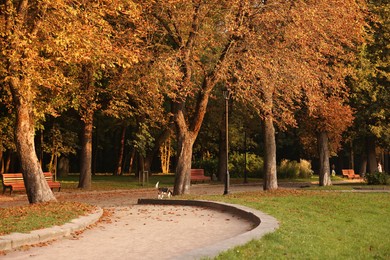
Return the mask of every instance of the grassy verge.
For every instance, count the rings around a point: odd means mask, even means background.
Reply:
[[[144,185],[133,175],[116,176],[110,175],[93,175],[92,178],[92,186],[91,190],[124,190],[142,188],[147,188],[154,187],[159,180],[161,186],[165,186],[167,185],[172,186],[174,182],[174,175],[154,175],[149,178],[149,181],[144,183]],[[57,179],[61,182],[61,189],[68,190],[72,190],[77,189],[79,179],[79,175],[70,175],[70,176]]]
[[[21,206],[2,208],[0,208],[0,236],[14,232],[19,232],[23,233],[38,229],[44,228],[56,225],[61,225],[66,223],[73,219],[86,214],[92,211],[94,207],[89,205],[75,202],[54,202],[50,203],[45,203]]]
[[[215,259],[390,259],[390,238],[389,234],[390,220],[390,195],[386,193],[369,193],[294,191],[280,191],[276,192],[255,192],[222,196],[215,196],[199,197],[205,199],[217,200],[244,205],[260,210],[277,218],[280,222],[280,228],[274,233],[266,235],[263,239],[253,241],[247,244],[228,251],[220,255]]]

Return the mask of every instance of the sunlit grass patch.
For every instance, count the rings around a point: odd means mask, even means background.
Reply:
[[[92,211],[95,207],[86,204],[75,202],[52,202],[48,203],[43,203],[12,207],[0,208],[0,235],[8,234],[14,232],[19,232],[23,233],[38,229],[49,227],[56,225],[61,225],[66,223],[73,219],[77,218],[82,215],[84,215]]]
[[[369,193],[302,191],[291,192],[287,191],[277,191],[275,192],[255,192],[236,194],[225,196],[202,196],[197,199],[209,199],[245,205],[260,210],[277,218],[280,223],[280,227],[276,232],[266,235],[263,239],[254,241],[221,254],[217,259],[346,259],[390,259],[390,238],[389,234],[390,218],[390,193]]]

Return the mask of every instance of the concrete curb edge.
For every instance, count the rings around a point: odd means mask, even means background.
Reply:
[[[74,219],[67,223],[63,225],[59,226],[55,226],[48,228],[36,230],[32,231],[28,233],[12,233],[4,236],[0,236],[0,251],[8,251],[16,249],[22,246],[32,245],[69,236],[76,231],[80,231],[86,228],[86,227],[95,223],[100,219],[103,213],[103,209],[99,207],[91,214]]]
[[[254,239],[259,239],[266,234],[273,232],[279,227],[279,223],[275,218],[260,211],[244,206],[219,202],[196,200],[168,200],[146,199],[139,199],[137,204],[177,205],[207,207],[216,210],[225,211],[236,214],[245,219],[253,223],[254,227],[251,230],[234,237],[224,240],[212,245],[205,247],[193,250],[174,259],[199,259],[207,257],[215,257],[220,253],[227,250],[247,243]]]

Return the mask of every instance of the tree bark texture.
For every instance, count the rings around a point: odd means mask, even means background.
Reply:
[[[274,190],[278,189],[277,177],[276,160],[276,149],[275,130],[273,122],[272,116],[267,116],[264,120],[263,125],[264,123],[264,143],[265,147],[264,162],[264,182],[263,186],[264,190]]]
[[[350,169],[355,169],[355,165],[354,161],[355,161],[354,157],[355,157],[353,148],[353,144],[351,140],[350,147]]]
[[[58,169],[58,177],[67,177],[69,174],[69,168],[70,164],[69,159],[68,157],[63,156],[59,158]]]
[[[135,155],[136,157],[136,152],[135,148],[132,148],[131,150],[129,162],[129,168],[128,172],[131,173],[133,168],[134,161]]]
[[[80,163],[80,170],[79,183],[78,188],[85,189],[90,189],[91,187],[91,179],[92,171],[91,173],[92,159],[92,148],[93,126],[93,113],[91,112],[89,116],[90,117],[85,120],[84,124],[82,140],[82,145]]]
[[[123,167],[122,169],[124,155],[125,143],[126,130],[126,126],[124,125],[123,125],[121,130],[120,148],[118,158],[116,170],[115,169],[114,175],[122,175],[123,173]]]
[[[330,177],[330,171],[329,154],[330,156],[329,149],[329,143],[328,136],[326,132],[320,132],[317,137],[318,146],[319,158],[320,167],[319,176],[319,185],[322,186],[328,186],[332,185]]]
[[[367,157],[368,157],[366,151],[363,151],[360,156],[359,159],[360,163],[359,161],[359,174],[362,176],[364,176],[367,171],[367,166],[368,162]]]
[[[196,112],[189,126],[187,124],[185,116],[185,103],[176,103],[176,110],[174,115],[174,119],[176,126],[178,139],[177,140],[178,144],[177,161],[175,175],[174,195],[188,194],[190,186],[190,171],[192,163],[191,161],[192,157],[193,146],[201,127],[206,111],[211,89],[207,80],[204,80],[204,89],[210,89],[199,93],[197,101]]]
[[[377,166],[376,148],[375,139],[373,138],[368,138],[367,143],[368,163],[368,167],[369,173],[373,173],[377,171],[378,170]]]
[[[35,135],[33,110],[31,106],[32,102],[27,100],[24,96],[19,93],[16,87],[11,86],[12,94],[16,112],[16,118],[15,137],[17,152],[21,165],[26,192],[30,203],[36,203],[52,201],[56,201],[54,195],[46,181],[42,171],[42,169],[35,151],[34,136]],[[18,83],[13,82],[13,85]]]
[[[188,194],[190,187],[190,171],[192,163],[191,161],[192,157],[193,144],[195,139],[191,136],[190,132],[180,132],[178,135],[178,159],[175,174],[175,182],[173,195],[177,195]]]

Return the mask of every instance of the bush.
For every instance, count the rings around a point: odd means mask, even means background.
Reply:
[[[291,161],[284,159],[283,161],[282,159],[280,166],[279,166],[277,171],[279,179],[280,178],[309,178],[313,175],[313,171],[311,169],[311,164],[309,161],[301,159],[299,163],[296,161]]]
[[[364,177],[368,185],[385,185],[389,184],[389,180],[390,178],[389,174],[388,174],[384,172],[375,172],[373,173],[366,173]]]
[[[301,159],[300,162],[300,167],[299,178],[311,178],[313,175],[313,170],[311,168],[311,162],[303,159]]]
[[[208,158],[210,159],[206,159],[193,162],[192,167],[192,168],[203,169],[206,176],[210,176],[210,178],[213,174],[217,175],[218,167],[218,160],[213,158]]]
[[[263,167],[264,163],[262,158],[257,155],[249,153],[247,155],[246,171],[247,169],[247,177],[254,178],[262,178],[263,174]],[[235,152],[230,156],[229,161],[229,172],[231,177],[236,178],[240,178],[244,177],[245,161],[245,154],[242,154]]]

